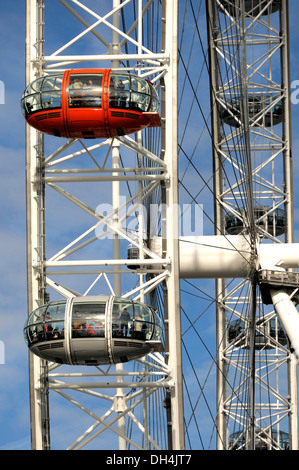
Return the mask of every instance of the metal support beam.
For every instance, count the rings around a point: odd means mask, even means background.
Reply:
[[[29,296],[28,309],[30,314],[38,305],[46,302],[45,291],[46,282],[56,295],[69,296],[81,288],[68,283],[68,275],[82,275],[82,290],[88,294],[100,278],[107,280],[108,288],[113,288],[105,273],[110,273],[114,280],[113,291],[117,297],[128,291],[141,300],[161,282],[167,283],[170,333],[170,345],[168,353],[167,380],[160,382],[159,377],[146,380],[157,356],[143,361],[142,399],[138,404],[143,404],[143,422],[138,422],[131,412],[132,405],[128,406],[125,388],[138,388],[139,372],[129,372],[135,377],[128,381],[122,365],[114,368],[116,380],[112,382],[113,405],[109,413],[116,412],[118,447],[124,450],[130,440],[126,437],[125,420],[130,418],[139,429],[141,446],[159,448],[149,432],[150,414],[148,408],[148,398],[154,389],[166,388],[171,395],[173,446],[176,450],[184,448],[180,314],[178,262],[177,215],[174,211],[167,221],[167,253],[162,260],[143,246],[142,213],[138,218],[140,232],[137,238],[121,228],[123,203],[120,205],[120,188],[133,183],[139,188],[135,196],[131,196],[125,205],[127,218],[133,210],[128,204],[142,204],[161,184],[165,185],[166,200],[169,208],[178,206],[177,141],[177,41],[178,1],[163,1],[162,22],[166,20],[163,40],[165,46],[161,52],[151,52],[142,42],[144,38],[143,25],[148,27],[144,15],[150,10],[153,0],[146,2],[139,0],[136,19],[127,33],[121,31],[121,15],[125,13],[127,6],[131,13],[133,0],[114,0],[112,10],[103,17],[87,8],[83,2],[75,2],[77,7],[84,9],[84,18],[64,1],[59,2],[87,28],[61,47],[56,52],[45,57],[43,51],[44,36],[38,16],[42,17],[44,4],[39,0],[27,0],[27,25],[26,82],[29,83],[44,73],[60,71],[79,63],[110,61],[114,70],[128,70],[157,81],[165,78],[165,135],[162,155],[157,156],[143,146],[140,138],[136,142],[129,136],[112,139],[89,147],[79,140],[73,139],[61,145],[48,156],[44,155],[43,136],[31,128],[27,128],[28,287]],[[114,238],[111,252],[107,249],[107,259],[102,259],[97,248],[86,260],[83,250],[101,242],[101,236],[91,233],[97,229],[97,223],[86,228],[63,248],[59,245],[57,254],[46,260],[45,243],[44,211],[53,194],[71,204],[74,211],[82,211],[107,227]],[[47,393],[51,388],[59,392],[59,383],[51,381],[49,387],[47,364],[31,355],[31,364],[32,448],[37,449],[49,448],[45,438],[49,438],[48,416]],[[142,268],[137,274],[139,278],[138,292],[122,287],[121,277],[125,272],[130,278],[136,270],[124,270],[120,267],[134,265],[135,261],[122,258],[120,239],[139,247]],[[89,55],[63,55],[69,46],[74,46],[89,32],[107,48],[107,53],[97,55],[97,49]],[[81,193],[82,199],[74,196],[80,183],[85,184],[85,188],[96,187],[101,197],[99,203],[108,199],[112,208],[110,216],[105,217],[98,213],[91,203],[83,202],[86,194]],[[77,383],[74,371],[70,375],[76,382],[69,387],[82,392],[84,387],[101,388],[100,381],[95,383]],[[102,24],[112,32],[112,42],[106,41],[98,30]],[[137,155],[137,164],[123,165],[120,159],[120,147],[124,161]],[[84,286],[84,274],[93,274],[97,276],[88,287]],[[97,274],[88,270],[89,266],[110,268]],[[86,167],[76,166],[76,159],[86,155]],[[88,25],[86,12],[97,18],[92,26]],[[122,54],[126,43],[136,53]],[[63,228],[57,224],[55,236],[59,238],[60,230],[68,226],[66,220]],[[144,281],[145,275],[157,273],[156,279]],[[93,153],[103,149],[103,155],[99,154],[100,166]],[[69,192],[54,183],[68,184]],[[66,281],[55,281],[58,275],[66,276]],[[47,205],[44,199],[44,184],[47,188]],[[74,144],[75,152],[65,155]],[[102,192],[102,188],[109,185],[109,191]],[[158,362],[166,364],[162,355]],[[78,252],[78,258],[68,257]],[[57,271],[48,272],[56,265]],[[130,400],[134,398],[134,391],[130,396]]]
[[[165,79],[165,114],[164,141],[165,159],[171,179],[166,184],[166,203],[167,209],[166,232],[166,257],[171,258],[171,267],[170,274],[166,281],[167,295],[169,350],[168,364],[172,372],[172,377],[175,384],[174,388],[170,391],[172,431],[172,447],[177,450],[185,448],[184,435],[182,376],[181,333],[179,266],[178,216],[178,147],[177,143],[178,135],[177,110],[177,71],[178,29],[178,0],[165,0],[165,9],[162,13],[162,21],[165,21],[165,50],[169,52],[170,61]]]
[[[41,169],[41,159],[43,155],[43,136],[26,124],[26,193],[27,215],[27,279],[28,315],[45,300],[45,287],[43,275],[44,247],[44,191],[42,182],[34,182]],[[46,378],[46,363],[29,352],[29,379],[30,399],[31,435],[32,449],[39,450],[49,449],[50,443],[48,410],[48,386]],[[42,74],[41,63],[43,48],[44,4],[43,0],[26,0],[26,85]]]
[[[256,217],[260,206],[266,211],[265,220],[271,215],[275,221],[279,211],[285,215],[285,243],[293,243],[292,173],[290,99],[288,0],[282,0],[276,9],[276,2],[257,2],[253,9],[248,1],[206,0],[210,60],[211,100],[214,170],[215,214],[216,234],[235,233],[255,235],[248,244],[246,254],[248,273],[252,273],[261,266],[267,269],[272,266],[289,269],[288,261],[296,262],[295,257],[277,257],[281,246],[286,247],[279,238],[283,233],[274,225],[261,227],[262,216]],[[224,368],[227,350],[223,345],[223,315],[239,319],[254,326],[254,315],[252,303],[261,300],[248,295],[238,302],[234,302],[235,292],[222,284],[219,279],[216,283],[217,313],[217,345],[219,374],[218,381],[219,433],[217,445],[219,449],[228,448],[229,444],[228,438],[229,420],[236,420],[236,415],[230,412],[231,397],[227,397],[223,376],[228,379],[230,372]],[[289,402],[290,448],[297,448],[298,435],[297,382],[295,365],[290,352],[282,349],[280,354],[285,355],[288,364],[289,386],[288,392],[291,397]],[[254,409],[253,382],[259,388],[261,381],[258,371],[260,367],[258,358],[254,359],[254,354],[261,356],[255,349],[254,342],[255,335],[252,330],[251,359],[243,379],[251,381],[251,402],[248,409]],[[263,418],[256,413],[254,424],[252,415],[249,421],[244,420],[244,433],[247,437],[246,446],[252,448],[262,438]],[[264,109],[254,110],[254,103],[263,96],[270,97],[270,102]],[[230,232],[229,221],[235,218],[243,230]],[[268,111],[281,103],[281,120]],[[270,249],[268,243],[262,244],[267,238],[278,245]],[[263,404],[256,403],[256,410],[260,407],[261,413],[267,415],[267,411],[263,411]],[[247,305],[251,305],[251,314],[243,313]],[[273,71],[281,67],[281,76]],[[255,290],[253,281],[250,286],[253,295]],[[242,157],[247,156],[247,169]],[[250,438],[245,432],[251,427]],[[277,371],[282,365],[277,360]],[[274,387],[280,390],[278,380]],[[254,361],[257,371],[253,375]],[[230,310],[230,303],[234,305],[234,310]],[[259,252],[256,258],[255,247]],[[255,426],[255,438],[252,432]],[[250,343],[248,333],[246,340]]]

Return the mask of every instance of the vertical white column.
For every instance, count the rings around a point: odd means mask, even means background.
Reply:
[[[26,193],[27,215],[27,283],[28,315],[39,305],[41,282],[40,276],[41,270],[35,266],[41,267],[43,250],[41,245],[43,237],[41,231],[43,228],[42,220],[43,216],[41,205],[41,188],[38,182],[34,183],[38,174],[38,157],[41,151],[40,145],[42,140],[37,131],[30,126],[26,124]],[[41,359],[29,352],[29,382],[30,404],[31,434],[31,445],[33,450],[40,450],[44,448],[44,435],[42,415],[42,386],[41,382],[42,364]],[[31,82],[39,76],[41,72],[38,68],[39,50],[38,46],[40,38],[40,10],[44,6],[37,0],[26,0],[26,85]]]
[[[141,180],[138,184],[139,197],[138,216],[139,244],[139,253],[140,259],[144,259],[143,246],[144,242],[143,238],[144,226],[143,219],[144,215],[142,198],[143,192],[143,185]],[[144,446],[145,450],[149,450],[149,440],[148,419],[147,396],[147,392],[145,388],[143,390],[143,416],[144,438]],[[142,55],[143,22],[143,0],[139,0],[138,3],[138,54]],[[138,146],[142,147],[142,131],[138,131],[137,138]],[[143,274],[139,274],[139,283],[141,287],[144,283],[143,278]],[[139,153],[137,157],[138,161],[138,166],[142,166],[142,157]],[[144,294],[144,290],[141,290],[140,302],[145,302]],[[145,373],[146,367],[144,364],[143,369]]]
[[[214,33],[216,30],[216,26],[214,6],[213,2],[206,2],[207,27],[209,42],[209,63],[211,86],[210,90],[211,108],[211,120],[212,126],[211,130],[213,138],[213,163],[214,185],[214,207],[215,229],[215,236],[220,235],[224,232],[224,222],[222,214],[222,207],[219,202],[223,191],[223,163],[221,162],[222,156],[218,149],[218,139],[222,135],[219,127],[218,108],[215,102],[215,91],[217,88],[217,55],[214,40]],[[224,338],[225,326],[225,311],[222,300],[225,293],[225,283],[223,279],[217,278],[215,282],[216,308],[216,333],[217,357],[217,450],[225,450],[228,438],[226,428],[225,410],[226,390],[225,386],[226,368],[227,368],[224,353],[226,346]]]
[[[284,164],[286,200],[285,206],[286,218],[286,230],[285,239],[286,243],[293,243],[294,239],[294,225],[293,202],[293,182],[292,177],[293,173],[292,162],[292,153],[291,148],[292,144],[291,125],[291,112],[290,89],[290,49],[289,16],[289,5],[288,0],[282,0],[281,5],[281,31],[283,36],[282,55],[282,71],[283,91],[285,96],[284,105],[283,140],[284,144]],[[295,357],[291,357],[288,363],[289,399],[290,406],[289,421],[289,426],[290,446],[291,450],[298,450],[299,446],[298,439],[298,399],[297,366]]]
[[[184,449],[184,421],[182,381],[181,326],[180,303],[179,262],[179,253],[178,228],[179,224],[178,215],[178,153],[177,90],[178,18],[178,0],[166,0],[165,18],[161,18],[165,23],[165,51],[170,54],[170,58],[167,73],[165,79],[165,158],[170,178],[166,185],[166,256],[172,260],[169,278],[167,282],[167,295],[169,330],[169,364],[174,384],[171,390],[172,447],[176,450]]]
[[[114,226],[119,229],[119,216],[118,209],[120,205],[120,184],[118,180],[112,181],[112,204],[114,212]],[[115,140],[112,146],[112,166],[113,170],[118,170],[120,165],[119,142]],[[121,436],[125,436],[125,418],[124,416],[118,419],[118,429],[121,434],[119,437],[119,450],[126,450],[126,440]],[[125,402],[123,389],[120,385],[116,392],[117,396],[116,405],[118,407],[117,411],[120,413],[124,411]],[[113,259],[120,259],[120,240],[118,234],[114,232],[113,239]],[[114,291],[116,296],[121,296],[121,275],[118,273],[114,273]],[[112,53],[119,54],[119,35],[117,31],[113,30],[112,39]],[[113,25],[119,30],[120,25],[120,10],[113,14]],[[122,364],[116,364],[116,372],[122,374],[124,369]],[[113,0],[113,9],[120,7],[120,0]],[[119,67],[119,62],[114,60],[112,63],[112,67]],[[117,378],[117,382],[121,382],[124,380],[120,374]],[[118,172],[116,171],[113,175],[118,176]],[[114,270],[118,269],[117,265]]]

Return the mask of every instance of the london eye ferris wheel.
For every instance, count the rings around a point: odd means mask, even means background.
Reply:
[[[26,126],[28,317],[24,329],[29,355],[32,448],[163,449],[298,449],[297,368],[297,313],[298,263],[294,238],[291,135],[288,0],[213,0],[199,1],[115,0],[106,3],[87,0],[26,0],[26,87],[21,100]],[[67,429],[63,443],[52,429]]]

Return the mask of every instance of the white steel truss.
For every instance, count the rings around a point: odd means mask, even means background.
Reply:
[[[28,262],[28,313],[49,300],[49,294],[65,297],[107,291],[112,294],[144,300],[163,282],[166,294],[165,315],[169,324],[166,354],[154,353],[133,365],[98,367],[91,372],[90,366],[84,371],[46,362],[30,354],[30,388],[32,449],[50,449],[50,434],[51,412],[54,405],[49,406],[49,394],[55,392],[94,421],[68,447],[72,449],[84,447],[105,431],[112,432],[114,445],[118,439],[118,448],[184,448],[184,440],[179,303],[178,248],[176,213],[168,212],[162,258],[151,251],[145,242],[144,206],[151,196],[163,192],[167,208],[177,205],[177,115],[176,111],[177,1],[139,0],[135,17],[132,0],[114,0],[112,9],[104,14],[100,1],[96,10],[92,9],[89,1],[61,0],[54,3],[41,0],[26,0],[26,84],[43,75],[78,67],[111,67],[115,70],[128,70],[151,80],[161,92],[161,136],[157,135],[159,151],[152,150],[140,133],[136,140],[127,136],[89,143],[80,139],[58,140],[44,136],[27,125],[26,132]],[[49,53],[47,49],[53,47],[46,35],[47,10],[51,8],[69,18],[71,25],[75,19],[81,27],[80,33],[70,28],[73,37],[65,43],[60,43],[59,29],[55,30],[55,52]],[[162,38],[153,47],[142,40],[146,33],[146,17],[154,10],[159,20],[158,33]],[[161,424],[152,423],[153,417],[148,405],[154,394],[160,405]],[[103,412],[92,411],[82,397],[96,398],[109,405]],[[161,410],[166,390],[171,404],[171,416],[166,420]],[[124,252],[129,244],[139,249],[139,259],[129,260]],[[120,26],[122,16],[130,23],[126,30]],[[134,429],[130,435],[125,428],[127,418]],[[169,440],[164,436],[170,421],[172,425]],[[158,438],[155,428],[162,427],[162,444]],[[80,398],[72,396],[80,391]]]
[[[291,133],[290,128],[290,105],[288,1],[282,0],[277,11],[277,2],[270,1],[260,2],[207,0],[210,60],[213,145],[215,180],[215,209],[216,233],[242,233],[251,237],[253,245],[248,244],[248,249],[252,251],[252,275],[256,271],[254,247],[268,240],[276,243],[293,242]],[[218,449],[246,448],[252,449],[257,445],[280,449],[279,432],[284,429],[289,435],[291,449],[298,449],[297,422],[298,418],[296,362],[288,344],[277,337],[278,325],[275,312],[267,310],[259,297],[255,298],[255,289],[251,290],[247,280],[225,282],[219,279],[216,283],[218,307],[217,319],[218,377]],[[229,376],[234,376],[239,385],[229,390]],[[230,325],[239,325],[228,338],[224,335]],[[283,377],[287,369],[289,378],[288,387],[283,388]],[[283,225],[279,227],[278,218],[281,213],[283,217]],[[250,168],[246,155],[250,155]],[[256,304],[256,311],[249,310]],[[248,190],[248,184],[252,189],[252,195]]]

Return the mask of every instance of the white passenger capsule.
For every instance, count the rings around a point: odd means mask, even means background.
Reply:
[[[112,364],[125,362],[139,358],[151,352],[162,350],[162,323],[155,309],[139,302],[112,296],[85,296],[51,302],[36,309],[28,318],[24,327],[25,339],[31,352],[42,358],[53,362],[74,365],[89,365]]]

